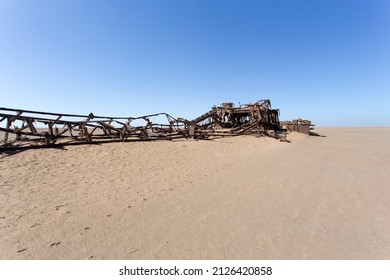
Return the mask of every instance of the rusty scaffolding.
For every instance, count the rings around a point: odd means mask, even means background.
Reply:
[[[161,113],[136,117],[114,117],[96,116],[91,113],[87,115],[79,115],[55,113],[5,108],[0,108],[0,130],[3,134],[3,139],[0,144],[0,150],[22,149],[48,147],[60,145],[92,144],[103,142],[169,140],[182,138],[207,139],[218,137],[245,135],[270,136],[285,141],[287,136],[281,129],[279,119],[279,110],[271,108],[270,100],[261,100],[255,103],[242,105],[235,107],[233,103],[224,103],[220,106],[215,106],[208,112],[192,120],[180,118],[175,118],[166,113]],[[154,118],[165,118],[165,122],[159,123],[153,121]],[[144,124],[139,124],[141,120]]]

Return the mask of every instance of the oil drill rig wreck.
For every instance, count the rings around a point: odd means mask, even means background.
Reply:
[[[0,130],[3,134],[3,139],[0,143],[0,151],[50,147],[67,145],[90,144],[108,142],[168,140],[183,138],[202,139],[211,139],[217,137],[223,137],[245,135],[268,136],[286,141],[286,131],[296,131],[309,134],[314,125],[308,120],[295,120],[287,122],[279,122],[279,109],[272,109],[270,100],[266,99],[256,102],[235,107],[233,103],[223,103],[219,106],[215,106],[208,112],[192,120],[180,118],[175,118],[166,113],[161,113],[136,117],[112,117],[96,116],[91,113],[87,115],[78,115],[44,112],[5,108],[0,108]],[[161,119],[162,116],[166,120],[164,123],[153,122],[152,119]]]

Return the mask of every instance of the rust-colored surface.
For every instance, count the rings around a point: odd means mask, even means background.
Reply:
[[[175,118],[166,113],[162,113],[137,117],[112,117],[96,116],[91,113],[87,115],[78,115],[44,112],[5,108],[0,108],[0,129],[4,134],[0,147],[0,151],[5,150],[45,147],[52,147],[58,145],[92,144],[113,141],[136,141],[169,140],[182,138],[203,139],[242,135],[270,136],[286,142],[286,131],[296,131],[309,134],[312,127],[310,121],[296,120],[289,122],[279,122],[279,109],[272,109],[270,100],[266,99],[256,102],[235,107],[233,103],[224,103],[220,106],[215,106],[208,112],[192,120],[180,118]],[[157,118],[159,122],[153,120]]]
[[[298,132],[310,135],[311,130],[313,130],[314,126],[314,125],[310,123],[312,122],[308,120],[296,119],[298,120],[286,121],[280,122],[280,126],[282,129],[286,129],[289,132]]]

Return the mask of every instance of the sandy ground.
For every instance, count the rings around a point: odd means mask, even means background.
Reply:
[[[284,143],[268,138],[242,137],[221,139],[214,141],[192,141],[125,143],[113,143],[96,146],[70,146],[63,149],[41,149],[0,156],[0,259],[390,259],[390,128],[322,128],[315,131],[328,137],[311,137],[300,134],[289,135],[290,143]]]

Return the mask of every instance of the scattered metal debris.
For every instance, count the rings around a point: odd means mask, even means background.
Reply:
[[[233,103],[224,103],[220,106],[215,106],[208,112],[192,120],[188,120],[181,118],[175,118],[166,113],[162,113],[137,117],[112,117],[96,116],[91,113],[87,115],[76,115],[44,112],[5,108],[0,108],[0,131],[5,133],[0,147],[0,151],[31,148],[52,147],[63,145],[92,144],[96,143],[120,141],[136,141],[169,140],[182,138],[207,139],[218,137],[245,135],[270,136],[286,142],[286,131],[297,131],[309,134],[308,132],[312,126],[310,121],[297,120],[290,122],[279,122],[279,110],[271,108],[270,100],[261,100],[253,104],[246,104],[235,107]],[[159,123],[151,121],[155,118],[165,117],[165,123]],[[144,124],[136,124],[142,120]]]

